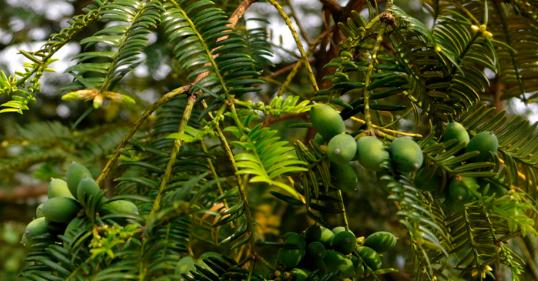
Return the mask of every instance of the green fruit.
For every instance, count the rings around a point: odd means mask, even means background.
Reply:
[[[391,233],[390,232],[382,231],[378,231],[380,232],[376,232],[369,235],[364,242],[364,245],[373,249],[378,253],[382,253],[386,251],[395,247],[397,242],[397,237]]]
[[[278,264],[279,264],[286,269],[290,269],[296,267],[301,261],[303,257],[305,252],[299,249],[287,249],[283,248],[279,250],[278,257]]]
[[[358,177],[356,172],[354,168],[349,164],[341,165],[333,164],[335,165],[331,165],[331,176],[333,185],[342,191],[346,191],[350,192],[355,191],[358,185]]]
[[[76,162],[72,162],[68,168],[66,174],[66,180],[70,191],[72,195],[77,195],[77,188],[80,181],[84,178],[89,177],[91,178],[92,176],[89,170],[84,166]]]
[[[40,217],[33,220],[27,225],[25,230],[24,235],[26,239],[32,239],[33,237],[41,235],[48,232],[48,222],[44,217]]]
[[[332,230],[333,233],[336,234],[340,233],[341,232],[347,231],[345,227],[343,226],[336,226],[338,227],[334,227]]]
[[[292,276],[295,278],[292,280],[299,281],[305,281],[307,280],[310,273],[310,272],[304,269],[299,268],[295,268],[291,270]]]
[[[382,169],[382,164],[390,159],[389,154],[385,149],[382,141],[373,136],[364,136],[359,139],[356,144],[357,146],[357,157],[360,164],[364,167],[371,170],[378,171]]]
[[[61,197],[67,197],[74,198],[70,191],[68,187],[67,182],[61,179],[52,178],[48,186],[48,198]]]
[[[318,241],[314,241],[309,244],[308,245],[306,253],[307,257],[312,261],[322,260],[326,253],[326,249],[323,243],[322,243]]]
[[[443,141],[448,141],[453,139],[457,140],[456,144],[463,144],[467,145],[469,143],[470,139],[469,135],[467,131],[463,125],[457,122],[450,122],[447,126],[443,135]]]
[[[330,229],[323,227],[321,229],[321,233],[319,241],[320,241],[326,246],[330,246],[331,244],[331,242],[334,236],[334,234]]]
[[[321,237],[322,229],[321,231],[321,226],[317,225],[318,224],[314,224],[312,225],[311,225],[305,229],[304,234],[305,240],[308,242],[320,241]]]
[[[116,201],[112,201],[105,203],[102,207],[102,208],[106,213],[115,214],[119,214],[138,215],[139,213],[138,208],[135,204],[130,201],[126,200],[114,200]]]
[[[409,172],[418,170],[422,166],[423,162],[423,154],[421,149],[417,143],[410,138],[404,137],[400,137],[393,141],[390,147],[391,158],[394,163],[399,170],[403,172]]]
[[[361,246],[357,248],[357,251],[359,255],[366,264],[369,267],[373,270],[377,270],[378,269],[382,266],[382,262],[381,258],[377,252],[373,249],[369,247],[365,246]]]
[[[414,184],[415,182],[416,187],[426,191],[433,192],[442,188],[443,179],[439,175],[435,173],[431,173],[431,172],[423,168],[418,171],[415,177]]]
[[[99,186],[93,178],[89,177],[84,177],[86,178],[81,179],[78,185],[77,190],[77,199],[83,204],[85,204],[95,196],[97,196],[101,191]]]
[[[306,247],[306,243],[304,238],[300,235],[297,233],[293,232],[289,232],[285,234],[284,233],[285,242],[284,240],[285,248],[290,249],[300,249],[304,251]]]
[[[293,232],[288,233],[284,234],[285,241],[284,242],[284,248],[280,249],[278,259],[280,264],[285,268],[289,269],[297,266],[303,258],[305,254],[306,243],[303,237],[297,233]]]
[[[356,247],[356,238],[353,232],[349,231],[343,231],[335,234],[332,240],[332,245],[334,249],[344,254],[348,254],[354,251]]]
[[[344,132],[346,127],[342,118],[338,112],[328,105],[324,104],[315,104],[310,111],[310,115],[313,127],[326,139],[329,139],[336,135]]]
[[[321,242],[326,246],[330,246],[331,241],[334,235],[334,234],[331,230],[319,225],[315,224],[314,225],[310,225],[304,232],[305,240],[310,243],[315,241],[319,241]]]
[[[479,187],[480,187],[475,178],[471,177],[465,177],[457,176],[452,179],[449,185],[448,189],[449,197],[453,202],[466,202],[470,201],[473,197],[473,191],[477,191]]]
[[[44,215],[42,210],[45,203],[42,203],[38,205],[36,209],[36,218],[39,218],[44,216]]]
[[[471,160],[477,162],[481,161],[485,161],[489,160],[492,154],[496,154],[499,145],[498,140],[495,134],[491,132],[482,132],[474,136],[471,140],[466,148],[466,152],[479,151],[480,154]]]
[[[44,205],[42,209],[45,218],[52,222],[56,222],[65,223],[69,221],[75,217],[78,212],[80,208],[79,204],[73,199],[65,197],[54,197],[56,198],[49,199]]]
[[[343,165],[347,163],[353,159],[356,153],[357,148],[356,147],[356,143],[353,137],[347,134],[343,133],[344,134],[339,134],[330,139],[328,146],[328,157],[330,161],[334,163]]]
[[[344,255],[334,250],[328,250],[323,260],[327,268],[327,272],[340,272],[339,277],[349,277],[353,275],[354,271],[354,266],[352,260],[348,258]]]

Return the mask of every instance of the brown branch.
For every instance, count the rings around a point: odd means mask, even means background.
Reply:
[[[48,184],[40,184],[42,185],[24,186],[19,186],[9,191],[4,190],[0,189],[0,201],[16,201],[36,198],[43,195],[46,195],[48,191]]]
[[[248,8],[255,0],[244,0],[234,11],[231,16],[229,20],[230,21],[230,25],[229,26],[233,28],[234,27],[236,26],[240,18],[242,18]]]
[[[324,7],[334,15],[340,14],[342,11],[343,7],[338,4],[335,0],[320,0]]]
[[[293,114],[285,114],[277,117],[275,116],[270,116],[265,119],[262,125],[264,127],[266,127],[278,122],[288,120],[295,119],[308,120],[307,113],[297,113]]]

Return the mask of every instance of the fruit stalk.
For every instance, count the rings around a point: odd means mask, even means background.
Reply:
[[[340,205],[344,220],[344,222],[346,230],[349,230],[349,223],[347,215],[347,213],[343,199],[342,191],[340,190],[338,190],[339,201]]]

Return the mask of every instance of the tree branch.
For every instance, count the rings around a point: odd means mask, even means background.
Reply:
[[[42,185],[23,186],[19,186],[9,191],[4,190],[0,189],[0,202],[3,201],[7,202],[8,201],[14,201],[30,199],[38,197],[47,194],[48,188],[48,184],[40,184]]]

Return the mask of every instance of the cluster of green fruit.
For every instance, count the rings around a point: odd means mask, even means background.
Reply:
[[[492,160],[492,156],[496,154],[499,146],[497,136],[493,133],[488,131],[480,132],[471,139],[469,134],[463,125],[457,122],[450,122],[445,129],[442,140],[446,142],[451,142],[455,145],[459,145],[463,147],[465,152],[472,152],[476,151],[479,153],[474,157],[466,161],[471,162],[480,162]],[[458,203],[467,202],[472,200],[481,187],[480,183],[475,177],[465,176],[454,176],[450,181],[448,188],[448,198],[451,202]],[[443,181],[440,175],[421,169],[423,170],[419,170],[415,178],[415,183],[418,187],[428,191],[436,191]]]
[[[412,172],[418,170],[423,164],[423,154],[419,145],[409,137],[401,137],[394,140],[387,151],[383,142],[374,136],[363,136],[356,141],[353,137],[345,132],[345,125],[343,119],[337,111],[328,105],[319,103],[311,107],[310,114],[312,125],[318,133],[315,137],[314,142],[319,145],[324,144],[328,139],[327,150],[327,155],[332,164],[331,169],[331,174],[334,180],[334,185],[339,188],[346,191],[351,191],[355,189],[358,183],[358,179],[354,168],[350,165],[350,161],[357,160],[365,168],[375,171],[380,171],[386,163],[391,163],[401,172]]]
[[[297,281],[308,280],[309,276],[315,273],[334,273],[338,280],[355,276],[361,275],[368,271],[372,272],[382,267],[382,261],[379,254],[395,247],[397,239],[392,233],[382,231],[371,234],[366,239],[362,238],[357,239],[354,233],[344,227],[336,227],[332,230],[318,225],[311,225],[306,229],[302,235],[294,232],[284,234],[284,246],[279,250],[278,257],[278,262],[279,268],[285,271],[288,278],[283,278],[283,280],[295,280]]]
[[[80,164],[73,162],[68,168],[66,175],[66,180],[52,178],[49,183],[48,188],[48,200],[37,207],[36,212],[36,218],[27,225],[23,238],[23,243],[30,243],[36,237],[52,232],[56,233],[65,230],[66,234],[71,228],[76,228],[80,221],[74,220],[81,212],[82,207],[97,209],[106,214],[119,214],[138,215],[138,209],[135,204],[127,200],[114,200],[108,201],[103,197],[105,196],[87,168]]]

